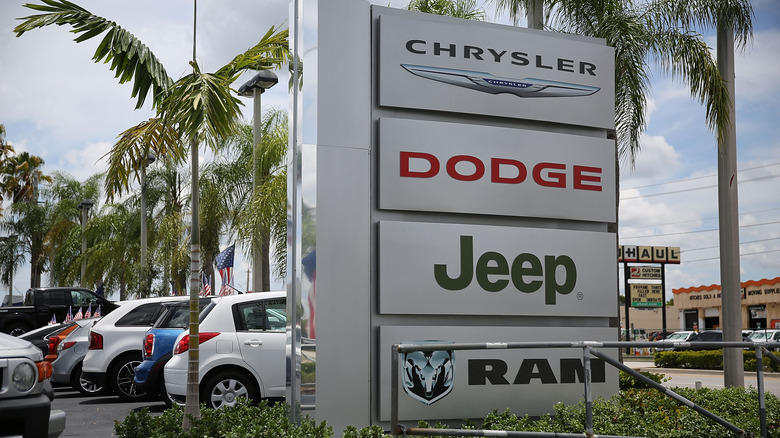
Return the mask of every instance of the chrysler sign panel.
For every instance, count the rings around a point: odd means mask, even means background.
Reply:
[[[463,31],[463,26],[454,20],[406,13],[402,16],[385,8],[374,8],[374,14],[379,16],[379,42],[378,52],[379,74],[379,105],[548,121],[607,129],[614,128],[614,50],[600,41],[555,36],[550,33],[484,23],[470,23],[468,32]]]
[[[539,131],[453,123],[381,118],[379,126],[379,208],[386,209],[501,215],[615,222],[614,141],[603,139]]]
[[[610,317],[615,315],[616,241],[614,234],[585,231],[435,223],[379,221],[379,312],[387,314],[497,315],[573,316],[579,317],[594,316]]]
[[[582,400],[584,391],[582,348],[496,349],[483,350],[437,350],[429,353],[413,352],[402,356],[399,365],[399,419],[403,421],[416,420],[482,418],[494,410],[537,416],[552,412],[555,404],[559,402],[572,406]],[[572,327],[402,326],[380,326],[380,420],[390,420],[390,386],[391,346],[395,344],[466,343],[606,341],[617,339],[616,328]],[[618,391],[618,370],[596,358],[591,358],[592,397],[609,397]],[[615,357],[618,352],[611,350],[601,350]]]

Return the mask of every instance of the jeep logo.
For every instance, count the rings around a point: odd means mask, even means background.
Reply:
[[[544,287],[546,305],[556,305],[556,294],[566,295],[572,292],[576,285],[577,271],[574,261],[568,256],[545,255],[543,261],[533,254],[521,253],[515,257],[510,266],[508,260],[500,253],[491,251],[485,252],[474,263],[473,236],[460,236],[460,275],[454,278],[449,276],[447,264],[434,264],[434,277],[438,285],[445,289],[455,291],[462,290],[468,287],[476,276],[477,284],[484,290],[490,292],[500,292],[507,288],[510,282],[515,289],[524,293],[533,293]],[[559,270],[564,275],[559,283]]]

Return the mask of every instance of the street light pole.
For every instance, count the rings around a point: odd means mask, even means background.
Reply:
[[[86,271],[86,257],[85,255],[87,246],[86,245],[86,236],[85,232],[89,209],[93,207],[94,203],[91,199],[84,199],[79,203],[78,208],[82,213],[81,223],[82,227],[82,246],[81,250],[82,258],[80,285],[82,287],[86,287],[85,281]]]
[[[263,92],[278,83],[278,76],[269,70],[261,70],[249,81],[240,87],[238,91],[239,95],[246,97],[253,97],[253,197],[256,196],[262,175],[260,175],[259,156],[262,137],[261,96]],[[263,279],[263,275],[267,273],[264,264],[264,255],[261,249],[257,244],[253,242],[252,249],[252,283],[251,292],[258,292],[264,290]]]

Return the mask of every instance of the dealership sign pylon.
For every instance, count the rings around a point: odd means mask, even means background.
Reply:
[[[456,19],[371,5],[360,0],[300,1],[293,8],[293,36],[305,73],[299,98],[294,101],[290,168],[291,180],[290,254],[300,263],[289,268],[290,306],[304,310],[299,322],[302,338],[315,331],[307,327],[316,311],[316,416],[338,429],[347,425],[384,424],[389,421],[390,346],[399,343],[429,343],[616,340],[617,336],[616,236],[607,229],[616,222],[615,143],[608,137],[614,129],[614,51],[601,40]],[[403,396],[398,406],[401,420],[481,418],[493,409],[538,415],[549,412],[557,401],[576,403],[582,396],[582,357],[567,351],[511,351],[477,352],[468,351],[409,354],[402,367]],[[591,389],[596,396],[617,392],[617,371],[607,368]],[[303,370],[293,349],[289,367],[294,378]]]

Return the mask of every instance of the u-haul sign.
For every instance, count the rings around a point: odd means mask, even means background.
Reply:
[[[621,245],[618,248],[618,262],[650,262],[655,263],[680,264],[680,247],[648,246]]]

